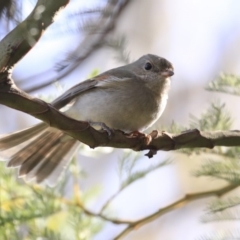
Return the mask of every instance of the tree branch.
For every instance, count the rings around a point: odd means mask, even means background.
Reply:
[[[112,218],[105,215],[101,211],[98,213],[93,212],[85,208],[82,203],[80,198],[75,196],[75,201],[70,201],[64,198],[58,198],[58,200],[66,204],[76,206],[78,207],[87,215],[100,218],[105,221],[111,222],[115,224],[126,224],[128,225],[126,229],[122,231],[119,235],[114,238],[114,240],[118,240],[125,236],[133,230],[138,228],[148,223],[153,221],[167,213],[174,210],[182,207],[193,201],[198,200],[204,198],[215,196],[217,197],[221,197],[226,194],[235,189],[240,185],[237,184],[230,184],[226,186],[216,190],[207,191],[203,192],[188,194],[187,194],[182,198],[167,206],[163,208],[161,208],[157,211],[139,220],[134,221],[132,220],[123,220],[115,218]],[[49,196],[50,196],[54,197],[55,196],[50,194]]]
[[[94,30],[90,31],[74,50],[67,56],[65,60],[58,64],[57,75],[56,77],[45,80],[44,83],[37,84],[32,87],[26,88],[25,91],[29,93],[41,89],[50,85],[60,80],[68,75],[97,50],[105,45],[106,45],[106,38],[110,32],[112,32],[115,28],[119,17],[123,11],[127,6],[130,2],[130,0],[109,0],[106,6],[106,10],[102,12],[101,16],[95,21],[94,26]],[[35,77],[33,76],[21,81],[21,84]]]
[[[57,12],[68,4],[69,0],[60,0],[56,1],[52,0],[38,0],[35,7],[28,17],[13,30],[8,34],[5,37],[0,43],[0,56],[1,54],[0,63],[0,72],[8,71],[34,46],[40,38],[45,29],[53,22],[53,19]]]
[[[49,125],[63,131],[74,138],[86,144],[92,148],[100,146],[105,146],[117,148],[129,148],[137,151],[144,150],[162,150],[167,151],[185,148],[212,148],[215,146],[240,146],[240,130],[205,132],[195,129],[172,135],[164,132],[161,133],[156,136],[156,131],[147,136],[138,135],[134,136],[128,135],[116,129],[110,138],[106,132],[98,131],[91,127],[88,123],[75,120],[67,116],[60,112],[50,104],[47,103],[41,100],[30,96],[15,87],[11,80],[5,76],[5,82],[0,79],[0,103],[7,106],[29,114],[43,121]],[[1,86],[1,81],[3,82]]]
[[[232,184],[227,186],[213,191],[209,191],[192,194],[187,194],[182,198],[167,206],[158,210],[158,211],[128,225],[128,227],[124,230],[117,236],[113,240],[118,240],[124,237],[125,236],[133,230],[138,228],[150,222],[151,222],[165,214],[171,211],[184,206],[190,202],[203,198],[214,196],[220,197],[238,187],[238,185],[234,185]]]
[[[201,132],[195,129],[183,132],[179,134],[171,135],[163,132],[157,135],[155,130],[152,134],[145,136],[141,135],[133,136],[125,134],[121,131],[115,131],[110,138],[106,132],[100,132],[89,126],[88,122],[81,122],[70,118],[60,112],[50,104],[36,98],[34,98],[17,88],[10,76],[10,69],[16,63],[33,47],[40,37],[42,32],[52,23],[54,16],[59,9],[67,4],[69,0],[38,0],[37,4],[30,15],[1,41],[0,46],[0,54],[2,54],[0,61],[0,68],[2,72],[0,75],[0,104],[2,104],[29,114],[47,123],[48,125],[59,129],[71,136],[93,148],[99,146],[108,146],[116,148],[129,148],[137,151],[149,149],[153,152],[147,156],[151,157],[156,150],[162,150],[166,151],[184,148],[212,148],[215,146],[240,146],[240,131],[229,131]]]
[[[129,148],[137,151],[144,150],[162,150],[166,151],[184,148],[212,148],[215,146],[240,146],[240,130],[230,131],[203,132],[195,129],[172,135],[164,132],[158,135],[156,131],[147,136],[126,134],[116,129],[110,138],[106,132],[97,131],[86,122],[78,121],[70,118],[59,111],[51,105],[39,99],[30,96],[16,87],[10,75],[10,70],[37,42],[46,28],[53,22],[53,18],[58,10],[68,4],[69,0],[38,0],[37,4],[30,15],[0,42],[0,103],[14,109],[22,111],[43,121],[50,126],[57,128],[93,148],[99,146],[108,146],[118,148]],[[119,224],[128,224],[127,228],[114,239],[118,240],[134,229],[150,222],[158,218],[164,214],[174,209],[181,207],[194,200],[211,196],[217,196],[219,197],[236,188],[238,185],[229,185],[229,186],[216,190],[187,195],[181,199],[162,209],[137,221],[123,221],[105,217],[102,213],[97,214],[85,209],[79,204],[86,214],[102,218],[108,221]]]

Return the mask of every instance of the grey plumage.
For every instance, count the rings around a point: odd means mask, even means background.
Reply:
[[[42,123],[27,129],[19,131],[3,137],[4,138],[0,138],[0,151],[2,151],[11,148],[24,142],[35,136],[47,127],[48,126],[44,123]]]
[[[80,143],[79,142],[60,131],[49,127],[45,124],[41,123],[40,124],[13,134],[7,135],[0,139],[0,148],[5,154],[5,160],[7,160],[7,167],[19,167],[19,177],[25,177],[26,180],[30,180],[35,179],[36,182],[39,183],[46,179],[49,185],[53,186],[63,169],[70,161],[74,153],[78,147]],[[23,142],[28,142],[24,147],[20,148],[17,152],[13,154],[12,148],[25,143]],[[55,171],[55,176],[50,178],[50,175]],[[54,170],[61,165],[57,172]],[[69,155],[68,158],[65,158],[66,155]],[[32,138],[29,142],[29,140],[32,136]],[[71,152],[70,156],[69,152]]]
[[[152,125],[160,116],[166,106],[170,84],[170,78],[173,74],[173,68],[170,62],[163,58],[154,55],[148,54],[131,64],[107,71],[91,79],[82,82],[76,85],[57,98],[51,103],[55,108],[60,109],[70,103],[72,104],[65,114],[78,120],[84,121],[105,123],[109,128],[118,129],[128,132],[135,131],[143,131]],[[51,186],[55,182],[63,168],[67,165],[79,145],[78,141],[70,137],[63,132],[59,130],[48,127],[46,123],[41,123],[28,129],[11,134],[0,138],[0,151],[3,151],[8,160],[8,167],[19,167],[19,176],[23,177],[27,180],[35,179],[39,183],[46,179]],[[17,153],[12,151],[17,147]]]

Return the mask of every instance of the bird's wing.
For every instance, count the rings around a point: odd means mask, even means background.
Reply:
[[[88,79],[90,80],[86,80],[76,85],[68,90],[57,98],[52,102],[51,103],[55,108],[60,109],[68,104],[76,97],[81,93],[88,90],[93,88],[97,85],[98,81],[95,79]]]
[[[106,72],[88,80],[86,80],[74,86],[61,95],[57,98],[51,103],[55,108],[60,109],[65,106],[71,102],[81,93],[97,87],[113,87],[120,82],[125,81],[123,80],[128,80],[132,77],[131,75],[133,74],[129,73],[121,74],[121,70],[116,73],[112,70]]]

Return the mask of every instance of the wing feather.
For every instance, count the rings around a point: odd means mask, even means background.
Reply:
[[[132,73],[127,71],[123,71],[119,68],[117,72],[116,69],[111,70],[99,75],[94,78],[87,80],[84,81],[74,86],[68,90],[63,94],[57,98],[51,103],[55,108],[60,109],[68,104],[74,100],[77,96],[83,92],[90,90],[97,87],[114,87],[120,83],[122,81],[133,79],[132,77]]]

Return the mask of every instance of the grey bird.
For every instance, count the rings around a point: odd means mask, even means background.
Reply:
[[[71,103],[71,107],[63,113],[77,120],[99,123],[103,123],[111,129],[118,129],[127,132],[140,131],[144,131],[159,119],[166,106],[170,84],[170,77],[174,74],[172,65],[168,60],[155,55],[149,54],[143,56],[133,63],[107,71],[93,78],[83,81],[71,88],[52,102],[53,106],[59,109]],[[67,166],[77,149],[80,143],[60,130],[49,127],[46,123],[41,123],[27,129],[7,135],[0,139],[0,152],[3,152],[5,157],[0,160],[8,160],[7,167],[19,167],[19,176],[29,180],[33,179],[38,183],[46,180],[49,185],[54,185],[63,169]],[[13,153],[16,146],[18,150]]]

